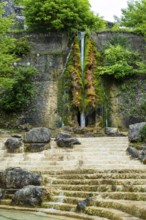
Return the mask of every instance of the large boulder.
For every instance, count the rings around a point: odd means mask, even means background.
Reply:
[[[41,181],[41,179],[40,175],[36,174],[37,173],[30,172],[21,168],[17,167],[19,168],[10,168],[5,171],[0,173],[0,186],[4,188],[10,189],[11,188],[15,189],[19,189],[25,186],[30,185],[40,185]]]
[[[69,147],[69,148],[74,146],[72,145],[81,144],[78,139],[71,136],[72,135],[62,133],[58,133],[55,140],[56,140],[57,145],[60,147]]]
[[[146,122],[143,122],[139,123],[133,124],[129,126],[129,134],[128,132],[129,141],[132,141],[130,142],[135,141],[141,141],[141,133],[140,133],[142,128],[143,128],[145,124],[146,126]]]
[[[48,143],[50,142],[51,134],[50,130],[49,129],[44,127],[39,127],[41,128],[34,128],[24,134],[24,142],[27,143]]]
[[[12,138],[8,138],[5,143],[6,149],[7,147],[8,152],[12,152],[12,153],[16,152],[20,152],[20,148],[22,145],[22,139],[21,138],[11,137]]]
[[[23,137],[25,145],[24,147],[25,151],[34,152],[38,152],[49,149],[50,145],[49,145],[51,137],[51,133],[49,129],[44,127],[39,127],[41,128],[34,128],[24,134],[24,139]]]
[[[12,204],[15,205],[34,206],[32,207],[39,206],[40,206],[42,202],[42,201],[46,200],[50,198],[50,195],[45,188],[38,186],[29,185],[17,191],[16,192],[12,198]]]

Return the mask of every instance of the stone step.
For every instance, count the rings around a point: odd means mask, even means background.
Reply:
[[[91,195],[98,199],[99,198],[118,199],[126,200],[141,201],[146,201],[146,192],[115,192],[100,192],[84,191],[76,191],[66,190],[62,190],[56,189],[58,190],[54,190],[53,192],[56,197],[58,197],[58,195],[63,195],[67,197],[67,196],[72,197],[79,197],[84,199],[91,196]]]
[[[114,191],[121,192],[146,192],[146,185],[133,185],[133,186],[118,184],[120,185],[109,185],[105,184],[95,185],[91,184],[93,185],[73,185],[67,184],[69,185],[58,184],[56,184],[51,187],[55,187],[57,189],[67,190],[76,191],[83,191],[100,192],[116,192]]]
[[[101,160],[97,161],[88,161],[86,162],[82,160],[63,161],[34,161],[18,161],[8,160],[6,161],[2,161],[0,162],[0,166],[8,166],[13,167],[13,165],[18,166],[34,166],[38,167],[38,164],[41,164],[41,168],[43,166],[45,167],[54,166],[54,168],[58,166],[68,167],[66,166],[72,167],[77,166],[79,168],[84,167],[90,168],[95,167],[93,168],[100,166],[104,167],[109,166],[114,166],[121,167],[119,166],[131,168],[130,167],[134,164],[128,163],[125,164],[125,160],[118,163],[119,162],[115,160],[110,161],[106,160],[105,161]],[[138,161],[139,162],[135,162],[133,168],[136,167],[143,167],[143,164]]]
[[[109,220],[106,218],[104,218],[96,216],[90,215],[90,216],[86,214],[82,213],[69,212],[58,210],[52,209],[36,208],[32,208],[26,207],[28,208],[22,207],[15,206],[15,207],[10,206],[0,205],[0,208],[3,209],[7,209],[11,210],[11,209],[23,211],[37,212],[39,211],[41,213],[47,214],[49,218],[49,214],[53,216],[62,216],[60,217],[64,216],[69,218],[69,220],[81,219],[84,220],[82,219],[89,220]],[[63,219],[62,217],[61,219]]]
[[[82,170],[87,169],[92,169],[101,170],[101,169],[105,170],[109,170],[109,167],[111,170],[114,169],[116,165],[117,166],[119,171],[123,170],[124,169],[137,169],[135,168],[141,169],[142,167],[142,165],[133,165],[123,164],[119,165],[115,164],[99,164],[92,166],[94,165],[88,166],[90,165],[85,166],[87,165],[82,166],[79,164],[72,166],[74,165],[68,165],[68,164],[63,166],[59,165],[51,165],[41,166],[37,164],[35,165],[29,165],[29,164],[21,166],[21,162],[20,164],[9,164],[9,163],[5,165],[1,164],[0,165],[0,171],[2,171],[10,167],[20,167],[24,169],[27,169],[32,171],[37,172],[39,171],[43,173],[49,170],[53,171],[54,172],[61,171],[59,170],[65,171],[69,171],[74,168],[74,170],[78,169]]]
[[[140,220],[145,218],[140,218],[124,212],[123,211],[112,208],[96,207],[88,206],[90,207],[86,207],[85,212],[87,214],[92,215],[96,215],[100,217],[104,217],[113,220]],[[45,206],[47,208],[51,208],[60,210],[69,211],[75,211],[76,207],[76,205],[72,205],[67,203],[66,204],[62,203],[56,203],[51,202],[47,203],[44,203],[43,206]]]
[[[109,199],[105,200],[101,199],[97,199],[99,200],[96,200],[96,204],[94,204],[98,207],[111,208],[118,209],[124,212],[126,212],[136,217],[138,217],[144,219],[145,219],[146,215],[146,202],[144,201],[139,201],[123,200],[115,200],[111,199],[111,200]]]
[[[89,170],[84,172],[84,170],[80,170],[76,171],[70,170],[70,172],[66,171],[62,172],[63,171],[58,172],[54,172],[56,173],[49,171],[43,172],[42,175],[47,178],[48,177],[50,178],[55,176],[56,180],[57,178],[62,179],[109,179],[107,178],[112,179],[146,179],[146,170],[142,169],[140,170],[124,170],[126,171],[120,170],[103,170],[103,172],[100,170]]]
[[[50,178],[48,178],[48,182],[52,181],[50,182],[53,184],[58,184],[69,185],[67,184],[72,185],[80,185],[78,184],[84,185],[88,184],[89,185],[105,185],[103,184],[110,185],[118,185],[123,184],[124,186],[129,185],[129,186],[138,185],[143,185],[141,184],[145,185],[146,183],[146,179],[136,179],[138,180],[132,179],[129,180],[125,179],[117,179],[119,180],[115,179],[114,180],[110,179],[88,179],[84,180],[82,179],[78,180],[70,179],[69,180],[65,179],[58,179],[54,180]]]
[[[6,206],[11,205],[11,199],[1,199],[0,201],[0,205],[8,205]]]

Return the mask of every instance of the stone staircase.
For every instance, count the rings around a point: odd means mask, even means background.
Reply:
[[[45,213],[67,216],[73,219],[106,220],[135,220],[146,219],[146,167],[140,161],[132,159],[126,153],[126,149],[128,145],[128,141],[127,137],[106,137],[84,138],[78,138],[82,145],[75,145],[74,148],[66,149],[57,148],[53,138],[51,141],[50,149],[39,153],[24,153],[22,148],[22,153],[15,153],[11,154],[6,151],[3,144],[7,137],[2,136],[0,144],[0,170],[3,170],[9,167],[20,167],[41,173],[43,180],[42,184],[49,188],[53,195],[51,201],[44,202],[39,210]],[[76,208],[77,202],[82,201],[90,196],[92,196],[92,200],[83,213],[77,213]],[[15,190],[11,189],[6,192],[4,200],[1,200],[0,207],[8,207]]]

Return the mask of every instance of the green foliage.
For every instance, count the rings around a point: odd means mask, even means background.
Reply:
[[[109,48],[105,49],[105,50],[103,54],[103,61],[102,66],[99,66],[98,69],[100,75],[111,75],[116,79],[124,78],[126,76],[130,76],[136,73],[145,73],[146,71],[146,67],[145,63],[141,61],[141,59],[140,54],[129,49],[124,46],[122,46],[119,44],[115,45],[110,45]]]
[[[128,2],[128,6],[127,8],[122,10],[121,25],[130,28],[138,33],[145,35],[146,35],[146,18],[145,14],[146,10],[146,0],[133,0],[135,1],[130,1]]]
[[[17,5],[23,5],[23,0],[14,0],[14,4]]]
[[[20,67],[16,69],[14,76],[14,78],[6,80],[6,86],[5,90],[3,87],[3,92],[2,97],[0,100],[0,105],[3,110],[8,111],[14,111],[12,112],[22,111],[25,107],[29,105],[30,101],[34,94],[34,87],[32,81],[33,77],[37,72],[36,68],[32,67]],[[8,85],[9,83],[9,87]]]
[[[13,63],[17,61],[16,57],[15,55],[10,53],[10,51],[14,48],[15,44],[15,39],[7,35],[7,34],[10,30],[13,24],[13,20],[12,17],[2,17],[3,12],[3,8],[4,4],[0,3],[0,78],[3,77],[7,77],[7,76],[12,74],[14,69],[13,64]]]
[[[141,140],[145,142],[146,142],[146,125],[144,125],[140,132],[141,136]]]
[[[64,31],[70,33],[75,33],[78,31],[88,30],[89,29],[93,31],[101,29],[104,25],[104,23],[102,19],[98,16],[96,16],[90,11],[90,7],[89,0],[46,0],[42,1],[38,0],[24,0],[25,6],[26,7],[25,11],[26,21],[28,26],[31,31],[47,32],[48,31]]]
[[[23,38],[17,39],[17,42],[16,40],[15,45],[11,52],[12,53],[19,57],[21,57],[28,54],[29,53],[31,48],[29,43],[25,37],[21,37]]]

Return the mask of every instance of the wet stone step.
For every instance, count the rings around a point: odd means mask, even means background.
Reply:
[[[146,201],[146,193],[138,192],[139,193],[131,192],[110,192],[106,193],[102,193],[94,195],[98,198],[98,197],[110,199],[115,199],[119,200],[119,199],[123,200],[127,200],[140,201]]]
[[[101,217],[105,217],[111,220],[142,220],[143,218],[136,217],[130,214],[123,212],[123,211],[110,208],[106,208],[94,207],[87,207],[86,210],[86,214],[93,215],[91,214],[95,213],[93,214]]]
[[[88,191],[101,192],[113,192],[117,191],[120,192],[118,191],[127,192],[146,192],[146,185],[131,185],[133,186],[129,185],[106,185],[108,184],[100,185],[63,185],[59,184],[57,185],[58,184],[54,185],[54,187],[59,189],[66,190],[84,191]]]
[[[0,205],[11,205],[11,199],[1,199],[0,201]]]
[[[101,198],[115,199],[119,200],[118,199],[126,200],[141,201],[146,201],[146,193],[138,192],[139,193],[131,192],[96,192],[88,191],[84,192],[80,191],[81,192],[77,191],[73,191],[61,190],[56,190],[53,192],[56,197],[57,197],[61,194],[63,194],[63,196],[70,197],[75,197],[86,198],[91,196],[92,194],[92,196],[98,198],[96,199]]]
[[[48,182],[52,181],[50,182],[53,184],[65,184],[63,185],[67,184],[68,186],[68,184],[72,185],[77,184],[77,185],[81,184],[81,185],[85,184],[86,186],[86,184],[93,185],[102,185],[100,184],[117,185],[124,184],[124,186],[131,187],[129,186],[136,185],[140,185],[144,184],[145,186],[146,182],[146,179],[136,179],[138,180],[133,179],[127,180],[129,179],[112,179],[114,180],[110,179],[88,179],[84,180],[86,179],[77,180],[69,179],[70,180],[64,179],[59,179],[53,180],[48,178]]]
[[[135,175],[139,174],[143,174],[145,173],[146,175],[146,168],[140,170],[138,169],[124,169],[120,170],[116,169],[111,170],[111,169],[106,170],[102,169],[97,170],[91,169],[77,170],[61,171],[55,173],[55,175],[74,175],[79,174],[79,175],[83,174],[87,175],[91,174],[98,175],[96,174],[105,175],[109,175],[107,174],[111,175],[116,174],[122,175],[120,174],[135,174]],[[45,171],[45,173],[49,173],[54,174],[54,172],[49,171]]]
[[[43,212],[49,214],[49,213],[55,215],[70,217],[74,219],[75,220],[75,219],[88,220],[108,220],[107,218],[99,217],[100,216],[89,215],[82,213],[78,213],[70,211],[71,212],[58,210],[51,208],[49,208],[44,210],[43,208]],[[40,211],[42,210],[41,208]]]
[[[116,173],[109,173],[101,174],[103,173],[99,174],[101,173],[93,174],[73,174],[69,175],[71,174],[63,175],[65,174],[60,175],[62,174],[55,175],[55,178],[57,179],[61,179],[65,180],[64,179],[70,180],[74,179],[72,180],[78,179],[76,180],[82,179],[80,180],[87,179],[108,179],[108,178],[113,180],[114,179],[127,179],[127,181],[130,181],[130,179],[146,179],[146,173],[145,175],[142,171],[142,173],[135,173],[137,174],[130,172],[132,173],[122,173],[124,174]],[[44,174],[43,175],[44,177],[49,178],[54,177],[53,173],[52,175],[46,174],[48,175]]]
[[[117,209],[115,209],[108,207],[109,208],[101,207],[95,207],[89,206],[85,208],[85,213],[89,215],[96,215],[100,217],[102,217],[113,220],[141,220],[144,218],[140,218],[125,212]],[[47,208],[51,208],[59,210],[70,211],[75,211],[76,209],[76,205],[72,205],[67,203],[68,204],[60,203],[56,203],[50,202],[52,203],[44,203],[43,206]]]
[[[146,213],[146,202],[143,201],[139,203],[140,202],[130,201],[132,200],[127,201],[123,200],[112,200],[106,199],[108,200],[98,200],[96,201],[96,205],[97,207],[101,207],[112,208],[117,209],[132,215],[139,218],[145,219]]]

